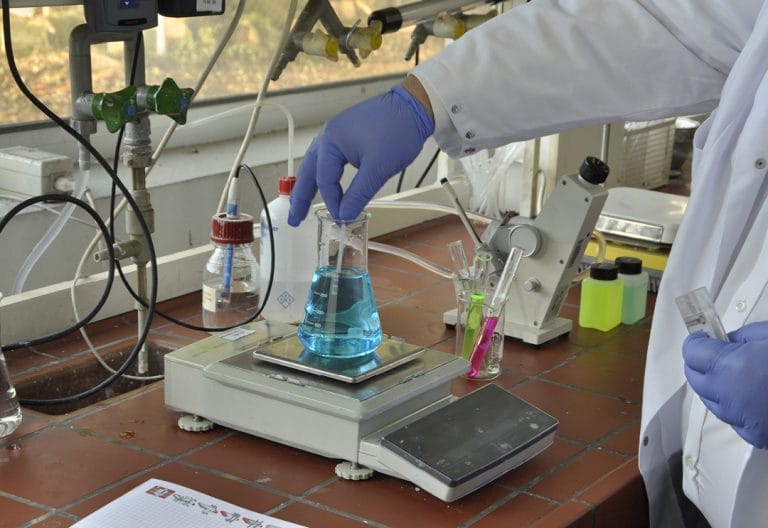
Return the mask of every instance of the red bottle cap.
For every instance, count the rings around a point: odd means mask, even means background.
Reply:
[[[278,181],[278,193],[282,195],[290,195],[293,188],[296,182],[296,177],[292,176],[281,176]]]
[[[212,217],[211,232],[211,241],[222,244],[247,244],[253,242],[254,238],[253,231],[253,217],[247,214],[239,214],[237,218],[227,218],[226,213],[220,213]]]

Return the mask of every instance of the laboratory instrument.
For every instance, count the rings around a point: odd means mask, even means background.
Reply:
[[[603,185],[608,175],[608,166],[597,158],[587,157],[581,165],[577,174],[566,175],[561,178],[535,218],[508,215],[488,225],[481,238],[484,248],[493,254],[498,272],[513,246],[520,248],[523,252],[516,279],[511,285],[510,296],[514,301],[505,304],[505,335],[518,338],[529,344],[540,344],[567,333],[572,329],[572,320],[558,316],[572,282],[579,270],[585,249],[607,196],[607,192]],[[456,320],[456,310],[445,312],[443,321],[452,326]]]
[[[643,263],[641,259],[627,256],[620,256],[613,260],[618,267],[618,277],[623,285],[623,294],[621,322],[624,324],[633,324],[645,317],[646,313],[647,297],[649,282],[649,276],[647,272],[643,270]]]
[[[686,294],[680,296],[675,299],[679,311],[689,332],[704,331],[710,338],[728,342],[729,339],[709,293],[706,287],[700,287]]]
[[[290,207],[290,194],[296,181],[296,177],[280,177],[278,183],[278,196],[266,206],[271,218],[275,249],[275,260],[280,265],[275,266],[272,288],[261,315],[266,319],[290,323],[300,323],[304,316],[304,309],[313,275],[316,268],[316,254],[311,250],[317,246],[317,221],[313,215],[296,227],[288,225],[288,215]],[[261,232],[259,253],[262,289],[267,287],[271,262],[271,252],[266,215],[263,210],[260,219]]]
[[[552,443],[558,424],[556,419],[492,383],[458,399],[451,394],[451,381],[469,370],[469,361],[450,354],[409,344],[395,337],[385,335],[375,353],[376,360],[353,358],[346,362],[318,360],[317,355],[307,355],[297,338],[295,326],[263,320],[207,338],[165,355],[165,403],[169,408],[194,415],[180,418],[179,426],[188,430],[201,430],[216,424],[342,461],[335,467],[338,476],[354,480],[366,479],[376,471],[408,481],[444,501],[454,501],[487,484],[542,451]]]
[[[214,249],[206,264],[203,272],[202,301],[203,322],[205,327],[220,328],[236,325],[247,319],[258,309],[260,293],[259,284],[260,273],[258,263],[252,251],[253,233],[253,218],[249,215],[240,213],[232,217],[225,212],[213,216],[211,224],[211,239]]]
[[[298,330],[298,337],[308,351],[325,358],[340,359],[368,356],[381,343],[382,331],[367,265],[368,221],[371,215],[365,211],[356,219],[351,221],[335,220],[326,208],[315,212],[318,222],[317,263],[306,302],[304,317]]]
[[[16,393],[15,389],[11,381],[9,372],[6,364],[4,355],[0,345],[0,439],[13,433],[18,427],[22,420],[21,410]],[[0,294],[0,301],[2,301],[2,294]]]
[[[158,5],[157,0],[124,0],[120,1],[108,0],[89,0],[83,2],[86,22],[93,31],[100,32],[134,32],[155,27],[157,25]]]
[[[604,331],[608,331],[621,324],[623,300],[623,283],[618,280],[618,266],[612,262],[602,262],[593,265],[590,269],[589,277],[582,281],[581,286],[579,312],[579,326],[586,328],[592,328]]]
[[[607,199],[596,224],[596,229],[604,234],[608,239],[635,246],[654,248],[668,248],[674,240],[688,202],[688,197],[644,189],[627,187],[614,187],[609,190]]]
[[[223,14],[225,10],[225,0],[211,0],[197,1],[193,2],[188,0],[158,0],[158,10],[159,14],[167,17],[185,17],[215,15]]]

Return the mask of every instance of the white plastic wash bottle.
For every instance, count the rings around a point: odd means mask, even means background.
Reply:
[[[305,220],[297,227],[288,226],[288,215],[290,207],[290,194],[296,181],[295,177],[279,177],[278,188],[278,197],[267,205],[271,217],[275,246],[275,266],[273,284],[268,300],[261,315],[266,319],[290,323],[299,323],[303,320],[305,306],[313,275],[316,267],[317,221],[313,214],[309,214]],[[262,299],[265,295],[269,277],[271,252],[266,214],[262,211],[260,218],[261,233],[260,240],[260,258]]]

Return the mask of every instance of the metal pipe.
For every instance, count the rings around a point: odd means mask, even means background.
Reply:
[[[374,11],[368,16],[368,26],[374,21],[380,21],[383,25],[383,33],[393,33],[403,27],[418,23],[432,18],[443,12],[452,11],[461,8],[466,8],[484,4],[496,4],[498,0],[424,0],[398,7],[392,7]]]
[[[147,267],[146,263],[142,263],[136,262],[137,296],[141,299],[146,302],[147,296]],[[137,359],[137,375],[146,375],[149,371],[149,356],[148,341],[146,339],[139,352]],[[140,302],[136,301],[134,305],[137,311],[137,323],[139,335],[142,335],[145,325],[147,310],[146,306]]]

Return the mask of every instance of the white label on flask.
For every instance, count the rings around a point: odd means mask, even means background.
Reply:
[[[207,285],[203,285],[202,290],[202,305],[204,310],[211,312],[217,312],[217,290],[212,287]]]
[[[223,0],[196,0],[196,11],[201,12],[206,12],[221,11],[222,9]]]

